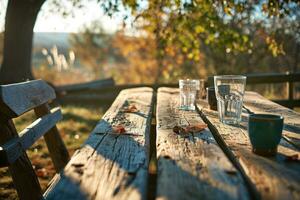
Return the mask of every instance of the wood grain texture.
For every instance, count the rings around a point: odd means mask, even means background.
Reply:
[[[247,131],[247,115],[249,114],[244,113],[242,122],[240,126],[233,126],[222,124],[219,120],[216,111],[209,110],[206,102],[202,102],[198,104],[198,106],[202,113],[209,121],[212,125],[211,130],[216,130],[214,133],[216,137],[222,140],[219,144],[224,143],[221,147],[231,151],[235,157],[236,161],[240,164],[248,177],[256,187],[259,192],[262,199],[300,199],[300,165],[299,160],[291,161],[290,156],[300,157],[299,151],[290,144],[282,139],[279,146],[277,156],[266,158],[252,153],[251,146]],[[272,112],[279,114],[277,109]],[[246,96],[245,101],[247,102],[249,97]],[[251,97],[255,101],[256,96]]]
[[[148,174],[149,150],[149,131],[151,119],[153,95],[153,90],[150,88],[136,88],[122,91],[112,105],[99,122],[84,145],[73,156],[63,172],[60,175],[60,180],[53,186],[51,191],[47,191],[46,199],[129,199],[145,199]],[[112,126],[123,125],[127,133],[123,134],[116,134],[112,133]],[[133,105],[137,108],[137,112],[125,112],[125,108]]]
[[[23,200],[38,200],[42,198],[43,197],[39,183],[31,164],[25,152],[23,150],[23,153],[13,164],[9,166],[9,170],[11,174],[13,179],[14,185],[18,193],[19,198]],[[6,119],[1,118],[0,123],[0,145],[1,145],[12,139],[19,136],[18,135],[18,134],[13,123],[11,119],[8,120]]]
[[[182,111],[178,109],[179,103],[179,90],[171,88],[159,88],[157,96],[157,154],[158,158],[157,191],[157,199],[249,199],[250,197],[246,187],[240,174],[234,167],[219,147],[208,128],[199,133],[191,134],[186,138],[173,132],[173,127],[178,125],[180,126],[195,125],[200,123],[204,123],[199,115],[196,111]]]
[[[54,126],[58,121],[62,119],[62,117],[61,112],[59,108],[55,109],[54,109],[52,113],[39,118],[34,122],[23,130],[19,135],[19,137],[16,137],[5,143],[5,144],[1,145],[2,149],[0,149],[0,165],[4,166],[4,165],[8,166],[10,164],[14,163],[24,152],[26,150],[43,135]]]
[[[53,88],[48,85],[45,81],[39,80],[35,80],[31,81],[19,83],[0,86],[0,111],[5,114],[7,118],[12,118],[17,117],[26,112],[34,108],[35,107],[45,103],[55,98],[55,92]]]
[[[70,157],[67,149],[61,137],[56,125],[54,125],[44,134],[44,138],[48,148],[50,156],[52,160],[57,173],[64,168],[70,159]],[[51,112],[49,105],[46,103],[34,108],[34,111],[37,117],[40,118],[44,116],[49,115]]]
[[[284,124],[285,124],[284,128],[283,135],[287,137],[287,140],[299,148],[297,149],[300,150],[300,113],[299,113],[288,108],[282,106],[267,99],[255,92],[246,92],[245,96],[245,100],[244,104],[246,108],[250,109],[252,112],[259,113],[275,114],[282,115],[284,118]]]

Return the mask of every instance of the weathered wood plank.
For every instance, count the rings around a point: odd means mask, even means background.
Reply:
[[[197,112],[185,111],[178,110],[179,102],[179,90],[170,88],[161,88],[158,90],[157,105],[157,154],[158,158],[157,191],[157,199],[249,199],[250,195],[240,174],[231,163],[219,147],[210,131],[207,129],[201,132],[185,137],[179,135],[173,132],[173,127],[178,126],[195,125],[200,123],[204,123]]]
[[[50,156],[52,160],[57,173],[65,167],[67,163],[70,159],[68,151],[61,137],[56,125],[54,125],[44,134],[44,138],[48,148]],[[34,111],[37,117],[42,117],[51,113],[49,105],[46,103],[34,108]]]
[[[13,164],[9,166],[9,170],[11,174],[13,179],[14,185],[18,193],[18,195],[20,199],[29,200],[37,200],[42,198],[42,194],[40,186],[37,178],[30,162],[25,152],[23,152],[23,153]],[[19,136],[18,135],[18,134],[13,123],[11,119],[5,119],[1,118],[0,121],[0,145],[1,145],[12,139]],[[25,181],[28,184],[24,184]]]
[[[55,93],[54,89],[45,82],[41,80],[34,80],[32,81],[24,82],[20,83],[5,85],[0,85],[0,111],[8,117],[6,118],[12,118],[17,117],[26,112],[34,108],[35,107],[45,103],[55,98]]]
[[[254,183],[262,198],[263,199],[300,199],[300,168],[299,159],[295,161],[291,161],[290,156],[300,157],[300,153],[291,145],[282,139],[278,149],[278,153],[276,157],[266,158],[252,153],[251,146],[247,131],[247,114],[244,115],[240,126],[232,126],[223,124],[219,121],[218,116],[216,111],[209,110],[206,102],[200,102],[197,107],[201,110],[201,115],[209,121],[210,128],[215,136],[219,140],[218,142],[222,148],[232,152],[234,156],[232,159],[235,159],[241,166],[250,180]],[[279,114],[278,110],[274,110],[273,113]],[[246,96],[245,101],[249,98]]]
[[[0,159],[0,166],[7,166],[10,164],[14,163],[24,152],[26,150],[38,139],[55,125],[58,121],[62,119],[62,117],[61,112],[59,108],[55,108],[57,109],[53,109],[52,113],[44,116],[38,119],[30,125],[23,130],[19,135],[19,137],[16,137],[12,139],[6,143],[0,146]]]
[[[288,108],[282,106],[267,99],[255,92],[246,92],[245,97],[245,101],[244,103],[245,107],[252,111],[252,112],[259,113],[275,114],[282,115],[284,118],[284,127],[283,136],[288,137],[287,139],[296,146],[298,147],[298,150],[300,150],[300,113],[296,112],[295,111]]]
[[[60,179],[53,188],[52,191],[47,191],[46,199],[145,199],[148,173],[149,151],[149,138],[153,92],[152,88],[137,88],[122,91],[109,109],[105,114],[93,131],[83,147],[76,152],[61,175]],[[126,134],[116,134],[112,133],[112,127],[119,125],[125,126]],[[125,112],[125,108],[134,105],[138,109],[134,112]]]

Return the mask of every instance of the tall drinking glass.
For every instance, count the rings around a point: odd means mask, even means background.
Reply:
[[[246,82],[246,78],[245,76],[237,75],[224,75],[222,76],[214,76],[215,94],[216,94],[218,110],[219,118],[222,123],[229,124],[239,124],[241,120],[241,117],[243,101],[244,94]]]
[[[199,81],[186,79],[187,80],[179,80],[180,96],[180,109],[185,110],[195,110],[195,102],[196,98],[197,90],[199,86]]]

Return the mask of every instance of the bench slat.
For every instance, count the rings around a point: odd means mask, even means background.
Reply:
[[[0,109],[2,113],[6,115],[6,117],[11,118],[17,117],[28,111],[53,99],[56,97],[54,89],[50,86],[44,81],[40,80],[34,80],[32,81],[19,83],[7,85],[0,86]]]
[[[178,126],[195,125],[203,122],[201,118],[197,112],[185,111],[179,110],[179,90],[171,88],[161,88],[158,90],[157,105],[157,152],[158,162],[157,199],[245,199],[249,199],[250,195],[246,187],[241,175],[230,162],[216,142],[208,128],[199,133],[191,134],[186,138],[173,132],[173,127]]]
[[[60,109],[58,108],[54,108],[56,109],[53,109],[51,114],[46,115],[36,120],[30,125],[23,130],[19,135],[20,136],[13,139],[1,146],[0,155],[0,166],[6,166],[13,163],[23,154],[24,150],[26,150],[31,146],[42,136],[49,130],[54,126],[55,126],[58,121],[62,119],[62,115]]]
[[[75,152],[69,163],[60,175],[60,180],[55,182],[55,186],[51,185],[51,191],[47,191],[46,199],[145,199],[148,174],[147,172],[149,159],[149,139],[153,93],[152,88],[137,88],[133,89],[123,90],[97,125],[82,148]],[[125,128],[127,135],[112,134],[111,130],[112,126],[120,125],[121,123]],[[137,112],[130,113],[123,112],[125,107],[133,105],[137,108]]]
[[[300,166],[299,161],[291,161],[288,157],[293,156],[300,157],[299,151],[289,143],[282,139],[278,149],[278,154],[276,157],[266,158],[252,153],[251,146],[247,131],[247,114],[243,113],[243,119],[240,127],[232,126],[223,124],[219,121],[217,112],[209,109],[207,103],[203,101],[198,106],[201,111],[202,115],[206,117],[209,122],[211,130],[214,130],[215,137],[222,148],[233,153],[232,158],[235,162],[239,163],[245,173],[251,181],[256,187],[263,199],[300,199]],[[256,100],[260,104],[258,96],[254,95],[249,95],[250,93],[246,92],[245,97],[245,105],[250,100],[256,102]],[[275,109],[273,111],[269,110],[275,114],[280,114],[281,110]]]

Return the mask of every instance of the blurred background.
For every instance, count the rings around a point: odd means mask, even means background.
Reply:
[[[140,83],[176,83],[179,78],[189,77],[198,79],[217,74],[236,74],[278,72],[295,72],[299,70],[300,18],[299,2],[295,1],[172,1],[143,1],[135,0],[127,1],[67,0],[63,1],[47,0],[42,5],[38,13],[34,29],[31,67],[34,78],[42,78],[56,85],[76,83],[113,77],[117,84]],[[5,17],[8,0],[1,0],[0,7],[0,31],[4,32]],[[3,33],[1,33],[0,46],[3,47]],[[273,94],[272,86],[268,93]],[[2,58],[0,50],[0,62]]]

